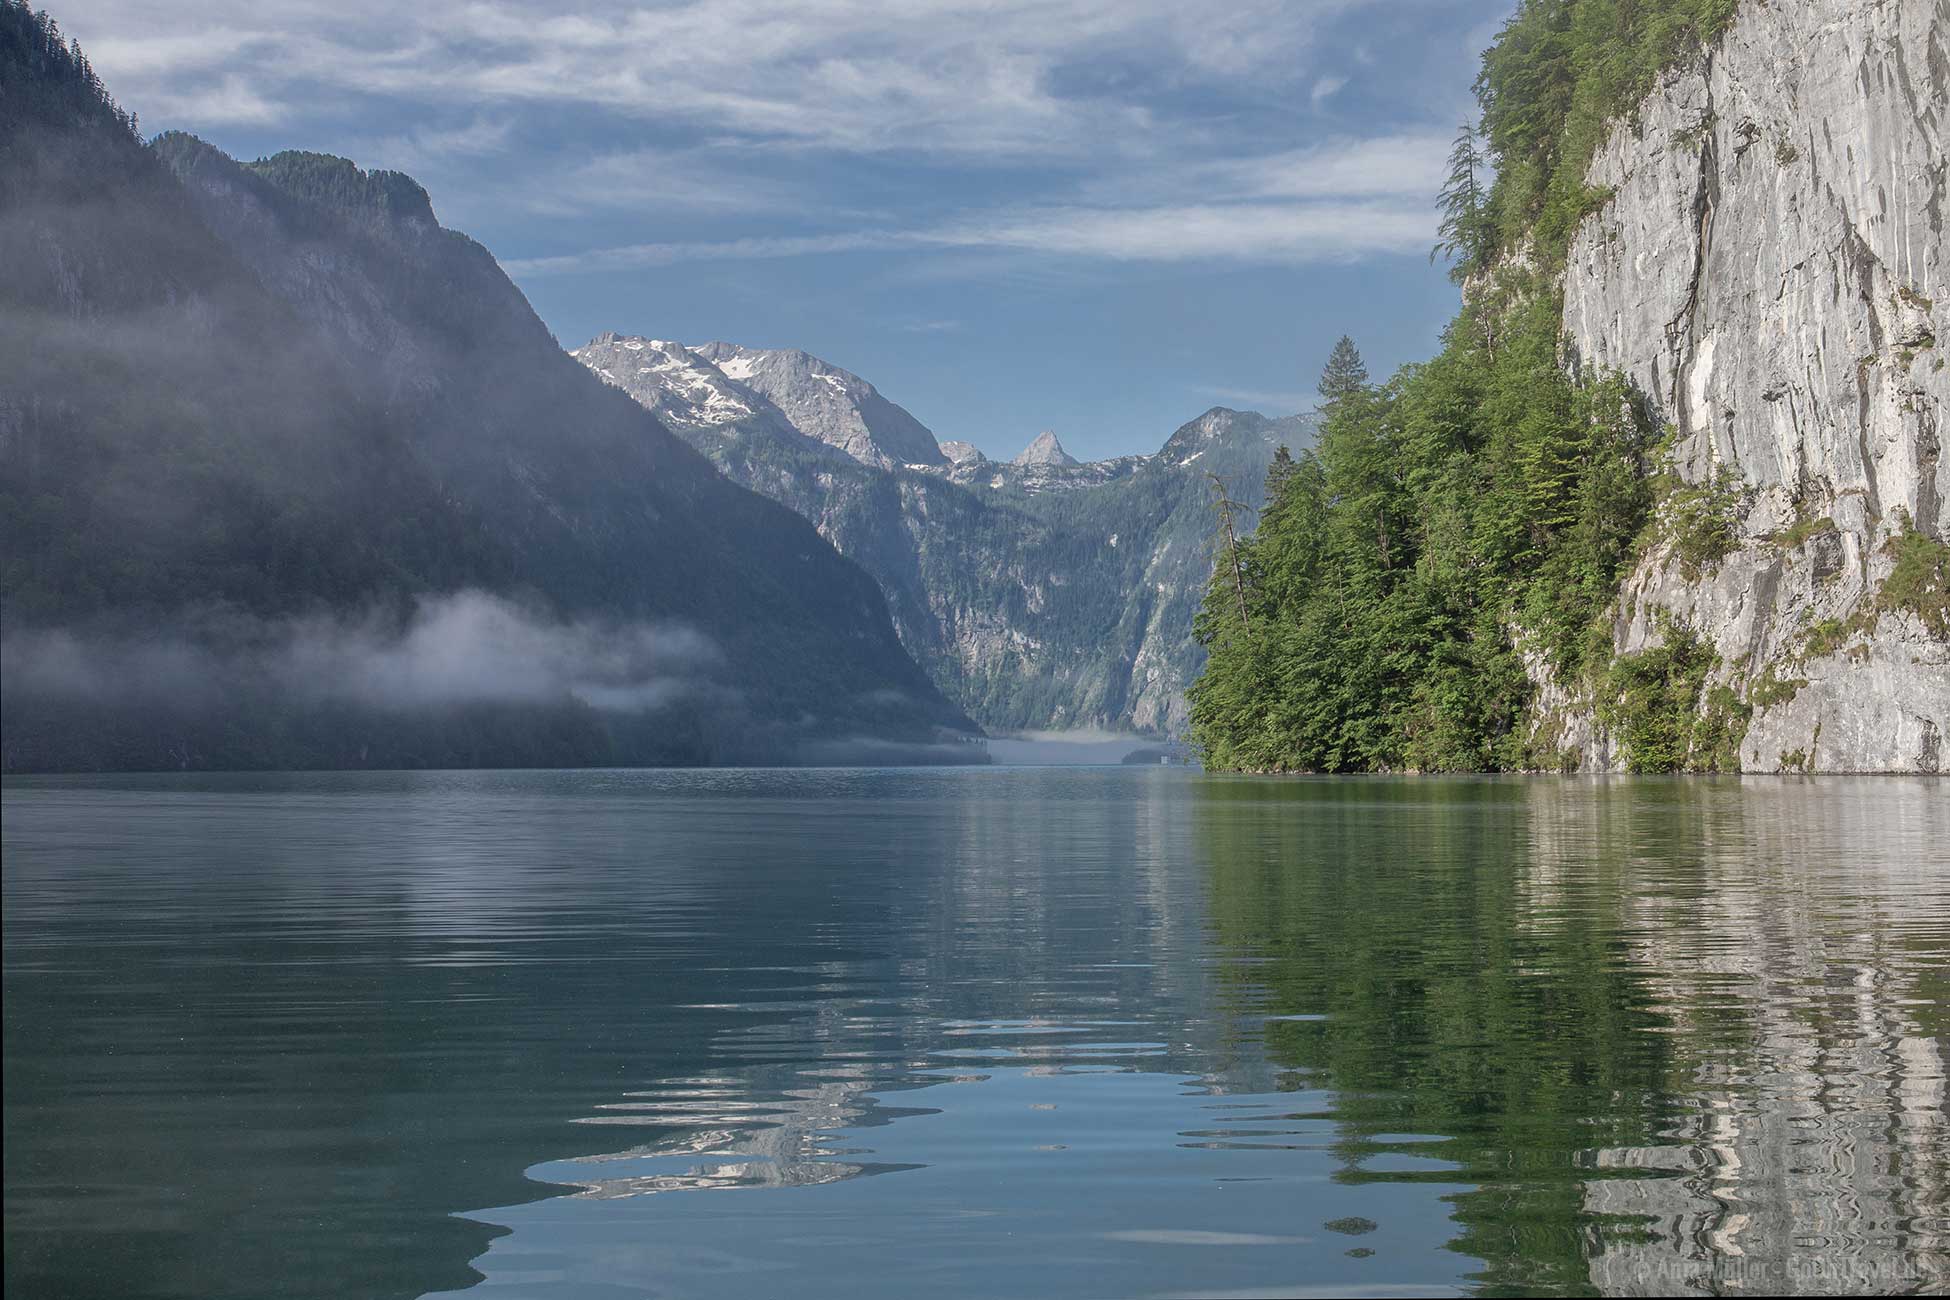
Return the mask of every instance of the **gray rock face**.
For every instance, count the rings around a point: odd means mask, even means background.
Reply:
[[[570,354],[609,382],[623,389],[668,425],[699,429],[733,425],[768,410],[770,404],[727,377],[716,367],[680,343],[604,334]]]
[[[883,468],[901,465],[941,466],[948,462],[932,433],[910,413],[884,398],[868,381],[799,350],[756,350],[716,341],[692,350],[731,379],[776,405],[800,432],[840,449],[862,463]]]
[[[1628,654],[1657,643],[1667,614],[1713,645],[1723,660],[1715,678],[1755,706],[1740,756],[1743,770],[1939,771],[1950,718],[1950,647],[1914,615],[1877,599],[1895,561],[1889,546],[1910,527],[1942,542],[1950,533],[1940,445],[1950,398],[1950,301],[1944,242],[1950,7],[1940,0],[1802,0],[1749,5],[1706,57],[1669,77],[1598,154],[1586,180],[1613,196],[1577,233],[1566,268],[1564,325],[1573,366],[1625,371],[1675,428],[1674,469],[1692,485],[1723,479],[1742,488],[1736,549],[1711,571],[1689,579],[1666,542],[1650,548],[1622,588],[1614,645]],[[1608,770],[1620,759],[1584,701],[1547,683],[1537,719],[1581,751],[1587,770]],[[1762,677],[1789,685],[1751,698]]]
[[[1072,467],[1080,463],[1066,452],[1054,432],[1050,430],[1042,430],[1027,447],[1013,459],[1012,464],[1019,466],[1050,465],[1062,467]]]
[[[1184,693],[1204,662],[1190,629],[1211,570],[1212,514],[1206,468],[1225,476],[1232,494],[1256,505],[1275,445],[1306,446],[1313,436],[1310,423],[1215,408],[1176,432],[1160,454],[1081,464],[1062,453],[1026,464],[991,462],[965,442],[940,444],[937,463],[893,462],[884,453],[864,456],[802,428],[771,393],[793,391],[772,379],[763,393],[752,380],[765,369],[740,363],[759,354],[724,343],[696,349],[654,340],[605,334],[571,355],[656,414],[733,479],[798,511],[881,584],[903,643],[940,688],[987,728],[1004,731],[1091,727],[1171,736],[1186,722]],[[799,373],[816,374],[833,369],[809,357]]]

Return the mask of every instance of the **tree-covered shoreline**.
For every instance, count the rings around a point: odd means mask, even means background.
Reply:
[[[1738,700],[1703,699],[1713,653],[1672,624],[1664,650],[1615,659],[1607,611],[1642,546],[1677,529],[1679,549],[1708,558],[1726,539],[1723,484],[1689,488],[1661,471],[1665,440],[1654,407],[1620,375],[1570,374],[1562,360],[1560,272],[1573,231],[1609,197],[1586,187],[1585,170],[1607,130],[1649,90],[1661,70],[1714,40],[1731,20],[1737,0],[1525,0],[1486,53],[1476,87],[1482,118],[1458,136],[1436,253],[1447,256],[1464,296],[1437,356],[1375,384],[1345,338],[1323,374],[1319,448],[1275,461],[1259,530],[1222,556],[1196,628],[1209,664],[1190,694],[1193,737],[1210,767],[1263,772],[1566,770],[1576,757],[1528,725],[1540,678],[1597,701],[1602,719],[1624,738],[1633,770],[1730,770],[1743,721]]]

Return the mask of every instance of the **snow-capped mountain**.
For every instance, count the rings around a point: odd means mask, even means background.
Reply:
[[[692,350],[694,355],[716,366],[720,373],[774,404],[800,433],[841,449],[862,463],[887,468],[897,465],[943,466],[948,461],[931,432],[910,413],[883,397],[871,383],[798,349],[757,350],[723,342],[710,342]]]
[[[606,333],[570,353],[600,376],[621,388],[673,427],[737,437],[750,424],[795,438],[808,438],[839,450],[863,464],[884,470],[903,465],[937,470],[953,463],[924,425],[861,378],[799,350],[755,350],[717,341],[693,347],[670,341]]]
[[[720,369],[680,343],[605,333],[570,354],[607,381],[626,391],[667,425],[699,429],[714,428],[752,419],[771,405],[728,377]]]
[[[903,641],[938,686],[987,728],[1001,731],[1092,726],[1175,735],[1185,719],[1183,694],[1203,660],[1190,628],[1210,573],[1213,521],[1207,468],[1221,475],[1233,497],[1255,504],[1276,445],[1309,443],[1311,424],[1215,408],[1174,432],[1158,454],[1080,463],[1046,430],[1013,462],[993,462],[966,442],[938,443],[927,428],[864,380],[797,350],[761,351],[720,342],[695,347],[606,333],[571,355],[648,408],[738,482],[792,507],[881,583]]]

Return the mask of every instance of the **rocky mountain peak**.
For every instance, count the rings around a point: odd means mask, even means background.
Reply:
[[[669,425],[694,428],[719,427],[756,416],[765,403],[703,356],[678,342],[623,335],[610,331],[599,335],[583,347],[569,354],[609,383],[624,390]]]
[[[954,465],[966,465],[979,464],[987,459],[981,451],[972,444],[965,441],[949,440],[938,443],[942,452]]]
[[[1065,451],[1055,433],[1050,430],[1044,430],[1011,462],[1017,466],[1048,465],[1063,467],[1075,466],[1081,463]]]
[[[862,463],[885,469],[900,464],[943,466],[949,462],[930,430],[910,413],[885,398],[868,381],[799,349],[760,350],[715,340],[692,349],[692,354],[714,365],[720,373],[774,404],[798,431],[840,449]]]

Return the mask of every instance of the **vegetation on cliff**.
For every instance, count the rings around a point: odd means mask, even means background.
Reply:
[[[1575,226],[1607,197],[1585,188],[1584,172],[1609,123],[1650,89],[1659,69],[1718,34],[1730,19],[1736,0],[1525,0],[1485,56],[1476,88],[1483,116],[1457,140],[1438,243],[1465,295],[1438,356],[1376,385],[1343,339],[1322,378],[1323,420],[1318,450],[1277,461],[1267,479],[1267,506],[1257,533],[1220,558],[1196,631],[1210,658],[1191,694],[1192,732],[1210,766],[1269,771],[1490,770],[1559,765],[1560,756],[1530,738],[1524,725],[1538,676],[1608,691],[1613,652],[1605,613],[1656,508],[1656,426],[1649,407],[1618,376],[1569,377],[1558,362],[1562,302],[1555,275]],[[1726,764],[1729,743],[1650,724],[1625,728],[1629,763],[1640,771]],[[1697,685],[1691,651],[1674,650],[1675,663],[1627,665],[1617,679],[1620,717]],[[1701,555],[1717,544],[1720,497],[1716,490],[1668,509]]]

